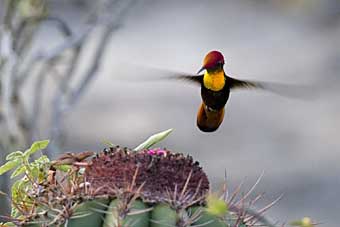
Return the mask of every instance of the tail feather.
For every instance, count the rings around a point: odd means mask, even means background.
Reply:
[[[203,103],[202,103],[199,109],[197,116],[197,125],[200,130],[204,132],[211,132],[216,131],[221,124],[223,120],[224,116],[224,108],[222,108],[219,110],[212,110],[206,107],[207,106]]]

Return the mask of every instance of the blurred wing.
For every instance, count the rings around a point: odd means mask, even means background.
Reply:
[[[144,66],[133,64],[127,64],[128,67],[120,67],[119,71],[113,74],[116,80],[132,82],[155,82],[167,80],[181,80],[194,83],[200,86],[203,80],[203,75],[191,75],[186,73],[153,67],[151,66]]]
[[[151,77],[149,76],[149,79],[153,79],[152,78],[159,80],[180,80],[193,83],[200,86],[202,84],[203,80],[203,75],[192,75],[180,72],[173,71],[169,70],[160,69],[152,68],[148,68],[148,70],[146,70],[150,73],[147,75],[158,75],[156,78],[155,76]]]
[[[230,87],[231,90],[242,89],[260,89],[264,90],[269,91],[282,96],[294,98],[309,99],[315,97],[316,93],[313,92],[314,90],[312,86],[303,85],[285,84],[270,82],[240,80],[229,77],[227,77],[229,82],[228,83]]]
[[[227,77],[227,84],[229,84],[231,90],[232,89],[241,89],[239,88],[248,89],[265,89],[262,82],[248,81],[244,80],[240,80],[229,77]]]
[[[195,84],[200,85],[203,83],[203,75],[174,75],[176,76],[169,77],[169,79],[173,79],[182,80],[195,83]]]

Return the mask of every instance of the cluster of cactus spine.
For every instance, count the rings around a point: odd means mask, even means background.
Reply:
[[[225,227],[243,227],[254,226],[259,223],[265,226],[272,226],[261,214],[274,203],[257,212],[251,212],[246,205],[245,199],[251,194],[253,187],[249,192],[237,199],[240,191],[238,188],[234,193],[229,194],[225,186],[221,197],[214,196],[209,193],[209,182],[198,162],[194,162],[192,158],[179,153],[174,153],[164,149],[144,149],[155,143],[146,140],[144,147],[139,147],[140,151],[134,151],[126,148],[114,147],[104,150],[88,161],[93,152],[86,152],[75,154],[67,153],[57,160],[49,163],[42,179],[38,180],[39,176],[29,176],[26,169],[25,179],[30,178],[31,183],[21,193],[26,192],[25,199],[12,201],[13,208],[17,211],[15,216],[8,218],[11,222],[3,226],[66,226],[71,227],[75,226],[132,227],[160,227],[175,226],[184,227],[188,226]],[[153,140],[165,137],[169,132],[150,137]],[[251,205],[261,197],[256,197],[248,203]]]

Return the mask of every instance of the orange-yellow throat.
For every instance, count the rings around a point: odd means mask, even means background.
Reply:
[[[204,86],[209,89],[213,91],[218,91],[222,90],[225,84],[225,78],[223,69],[218,71],[208,73],[207,70],[204,74],[203,81]]]

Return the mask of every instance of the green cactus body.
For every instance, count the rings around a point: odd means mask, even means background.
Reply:
[[[150,212],[145,210],[148,209],[148,208],[146,204],[139,200],[133,201],[131,207],[126,214],[122,214],[122,211],[119,210],[119,200],[117,199],[113,199],[115,200],[112,200],[109,206],[103,225],[103,227],[148,227],[149,225]]]
[[[159,204],[155,205],[152,211],[150,223],[150,227],[163,227],[176,226],[177,220],[178,220],[178,216],[175,210],[172,209],[169,205],[165,204]]]
[[[40,227],[40,225],[38,224],[28,224],[23,226],[27,227]]]
[[[85,227],[90,227],[101,226],[103,222],[104,214],[104,213],[107,208],[109,201],[108,199],[101,199],[99,200],[87,201],[81,204],[75,209],[74,216],[69,220],[68,225],[70,227],[76,227],[80,226]]]
[[[67,224],[68,227],[76,227],[80,226],[85,227],[91,227],[102,226],[103,221],[105,213],[108,207],[109,199],[94,199],[96,200],[86,201],[78,205],[74,211],[72,216],[68,219]],[[59,224],[48,224],[56,217],[51,215],[47,215],[43,220],[38,219],[29,224],[23,225],[29,227],[52,226],[59,226]]]
[[[204,207],[196,206],[189,208],[189,213],[192,217],[197,215],[198,216],[195,221],[194,220],[193,226],[215,227],[228,227],[229,225],[222,220],[220,218],[205,211]]]

